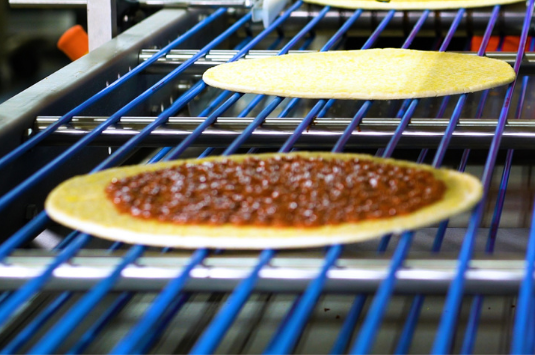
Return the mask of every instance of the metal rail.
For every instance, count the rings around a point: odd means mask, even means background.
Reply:
[[[195,62],[184,74],[187,75],[201,75],[210,68],[224,63],[230,59],[236,52],[231,50],[212,50],[202,58]],[[158,61],[145,70],[149,73],[164,73],[168,72],[176,66],[180,65],[197,53],[197,50],[172,50],[166,55],[158,59]],[[525,53],[522,62],[519,73],[523,75],[535,74],[535,53]],[[513,52],[496,52],[491,51],[483,53],[485,57],[504,61],[513,66],[516,60],[517,53]],[[277,55],[277,51],[271,50],[251,50],[243,59],[254,59],[270,57]],[[152,57],[158,50],[143,49],[139,55],[139,61],[142,62]],[[288,53],[291,54],[300,54],[318,52],[310,50],[295,50]],[[477,55],[477,52],[461,52],[470,55]]]
[[[309,146],[312,142],[323,147],[333,146],[342,135],[348,148],[382,148],[392,137],[401,120],[397,118],[363,118],[358,125],[358,130],[352,129],[344,136],[345,129],[352,121],[348,118],[314,118],[295,146],[300,147]],[[450,120],[439,118],[412,118],[403,131],[397,147],[404,148],[434,148],[438,147]],[[492,140],[498,121],[494,119],[461,118],[451,135],[450,148],[487,148]],[[250,117],[217,117],[214,122],[195,139],[194,146],[226,146],[244,131],[254,119]],[[198,125],[206,120],[202,117],[171,117],[166,124],[153,130],[139,146],[166,146],[185,139],[193,133]],[[275,147],[284,142],[304,119],[298,117],[284,118],[268,118],[252,133],[254,140],[243,143],[244,148],[257,145]],[[92,145],[119,146],[137,134],[155,119],[150,117],[123,117],[115,126],[104,130],[101,135],[93,140]],[[67,125],[61,126],[44,141],[47,145],[59,145],[72,144],[106,120],[106,117],[76,117]],[[535,135],[535,121],[528,119],[507,120],[504,130],[501,147],[509,149],[531,149]],[[56,121],[56,117],[37,117],[35,132],[43,130]]]
[[[87,250],[70,259],[70,263],[63,263],[54,270],[42,290],[59,290],[86,291],[110,275],[125,256],[125,251],[108,252]],[[368,253],[357,253],[350,258],[341,256],[327,274],[326,292],[349,294],[360,293],[373,293],[388,273],[391,254],[373,256]],[[431,294],[443,294],[453,279],[457,265],[454,254],[450,253],[431,258],[427,253],[420,252],[407,258],[403,266],[397,273],[396,292],[412,295],[420,293]],[[467,274],[467,294],[483,293],[491,295],[515,295],[523,279],[525,262],[512,256],[500,255],[495,257],[479,254],[470,261],[470,269]],[[155,252],[145,252],[136,262],[124,268],[120,281],[113,286],[113,290],[128,291],[160,291],[181,272],[190,260],[190,254],[173,252],[163,254]],[[314,279],[324,260],[320,252],[303,256],[298,253],[282,252],[272,258],[269,264],[260,271],[256,292],[301,292],[305,290],[309,281]],[[252,255],[240,256],[210,255],[190,273],[191,278],[185,286],[185,290],[201,292],[210,291],[230,292],[243,280],[247,278],[259,259]],[[55,254],[48,252],[37,251],[29,255],[19,252],[7,258],[6,264],[0,266],[3,289],[15,290],[42,273],[55,259]]]

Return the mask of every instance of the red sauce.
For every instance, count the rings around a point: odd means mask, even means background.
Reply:
[[[447,186],[428,171],[357,159],[345,160],[338,159],[308,158],[298,156],[276,157],[261,159],[253,156],[240,163],[227,159],[199,164],[188,164],[114,180],[106,188],[107,195],[120,211],[136,217],[183,224],[198,224],[219,225],[229,223],[235,225],[314,227],[405,215],[442,199]]]

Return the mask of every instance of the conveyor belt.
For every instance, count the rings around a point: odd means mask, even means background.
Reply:
[[[339,49],[364,12],[360,9],[350,13],[332,34],[320,41],[313,32],[334,9],[323,7],[291,38],[272,34],[305,5],[299,0],[282,13],[271,26],[253,36],[249,29],[250,13],[237,19],[200,50],[175,49],[185,41],[233,10],[220,7],[159,51],[143,51],[138,65],[62,116],[39,113],[31,133],[17,148],[0,158],[0,171],[4,171],[39,147],[64,147],[0,198],[0,216],[35,187],[49,179],[85,150],[98,145],[111,146],[109,156],[90,169],[94,172],[121,164],[141,147],[158,147],[142,163],[176,159],[189,155],[227,155],[246,151],[252,154],[260,150],[327,149],[337,153],[348,149],[374,151],[377,156],[390,157],[401,149],[411,150],[418,162],[430,161],[436,168],[442,165],[449,153],[460,171],[470,168],[469,159],[485,150],[484,166],[479,168],[486,195],[470,215],[468,223],[454,229],[446,220],[437,227],[384,236],[380,241],[347,246],[335,245],[322,250],[279,252],[267,249],[257,254],[199,249],[192,253],[174,250],[110,244],[106,252],[88,248],[99,240],[74,230],[49,252],[18,249],[53,224],[44,211],[39,213],[0,245],[0,329],[5,340],[0,341],[4,353],[24,351],[34,353],[98,351],[121,354],[150,352],[177,318],[192,319],[184,314],[203,294],[212,293],[206,304],[217,304],[210,312],[197,314],[198,329],[190,330],[174,351],[200,354],[224,351],[279,353],[308,351],[302,339],[309,332],[323,297],[344,295],[345,316],[325,340],[332,353],[387,351],[398,353],[423,350],[414,342],[424,306],[441,295],[437,326],[425,351],[436,353],[479,351],[475,342],[480,330],[483,306],[497,296],[510,297],[520,290],[514,323],[501,333],[506,334],[513,328],[512,339],[504,341],[500,351],[511,343],[513,353],[534,352],[535,315],[532,295],[535,263],[535,236],[532,217],[528,218],[529,234],[526,228],[499,229],[515,150],[522,149],[529,164],[534,125],[524,106],[532,102],[528,75],[504,88],[431,100],[417,99],[386,103],[367,101],[348,104],[334,100],[305,100],[250,95],[210,89],[197,78],[202,64],[216,57],[218,62],[235,61],[247,55],[282,55],[292,50],[305,51],[317,46],[322,51]],[[251,319],[253,326],[241,346],[229,346],[225,339],[257,297],[282,299],[275,326]],[[137,77],[155,75],[142,93],[108,116],[85,114]],[[491,55],[509,60],[518,74],[531,74],[531,53],[523,61],[535,0],[528,0],[517,53],[503,56],[498,52]],[[183,77],[191,81],[156,117],[129,115]],[[135,301],[144,295],[151,295],[145,306],[128,321],[114,343],[98,344],[103,332]],[[377,338],[387,327],[390,308],[397,304],[401,293],[408,297],[406,313],[389,350]],[[463,9],[456,11],[444,38],[437,38],[437,50],[447,51],[467,12]],[[372,48],[400,12],[386,11],[361,49]],[[519,246],[513,255],[494,255],[500,232],[518,236]],[[425,10],[414,23],[400,47],[410,49],[432,12]],[[500,17],[500,6],[492,8],[480,48],[474,55],[482,55]],[[508,150],[499,159],[504,165],[499,188],[491,186],[500,148]],[[234,48],[218,55],[217,48],[239,33],[245,33]],[[351,105],[351,117],[338,117],[331,114],[342,105]],[[269,328],[267,339],[250,346],[254,333]],[[198,101],[204,103],[194,116],[184,116]],[[488,229],[480,228],[488,209],[492,210]],[[474,255],[477,237],[486,245],[477,249],[485,255]],[[37,303],[49,291],[52,299]],[[264,311],[251,312],[259,317],[268,318]],[[467,321],[466,327],[459,327],[460,318]],[[269,50],[253,52],[260,45]],[[423,117],[416,115],[421,112],[433,112]],[[535,47],[533,39],[529,44],[529,52]],[[411,245],[423,239],[426,245]],[[24,311],[33,305],[30,316]],[[383,117],[369,115],[379,111]],[[523,254],[527,242],[526,260]]]

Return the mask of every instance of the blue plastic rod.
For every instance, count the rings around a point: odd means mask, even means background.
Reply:
[[[24,345],[31,339],[42,325],[47,322],[54,313],[58,310],[68,301],[72,294],[69,292],[63,292],[47,307],[45,311],[41,313],[36,317],[21,331],[17,335],[9,344],[0,351],[0,354],[14,354]]]
[[[153,308],[153,314],[148,314],[144,317],[147,318],[153,317],[152,319],[156,319],[155,317],[160,317],[162,313],[158,313],[158,308]],[[277,21],[282,21],[281,19],[287,18],[290,13],[295,9],[301,5],[298,3],[293,5],[287,12],[287,17],[282,16]],[[266,30],[253,41],[249,44],[251,46],[258,42],[261,38],[269,33],[269,30]],[[111,164],[110,159],[108,159],[98,166],[96,170],[104,168]],[[245,53],[247,49],[247,45],[244,49],[231,59],[234,60],[238,58]],[[122,147],[115,153],[119,155],[122,153],[118,152],[122,149],[126,151],[128,143]],[[183,283],[187,280],[187,275],[184,277],[179,277],[180,282]],[[172,289],[173,292],[179,292],[182,287],[178,288]],[[140,325],[140,328],[143,328],[144,325]],[[272,26],[276,26],[275,22]],[[132,144],[132,140],[128,142]],[[139,137],[141,133],[136,136]],[[150,125],[146,127],[148,129]],[[197,85],[200,87],[202,85]]]
[[[252,291],[258,278],[258,275],[263,266],[269,262],[274,255],[274,251],[270,250],[265,250],[261,255],[260,260],[256,268],[251,273],[248,278],[241,283],[235,290],[225,305],[220,311],[216,317],[205,331],[192,350],[192,353],[208,353],[213,352],[236,317]],[[325,15],[328,11],[330,7],[325,7],[320,14],[307,24],[279,53],[279,55],[284,54],[313,28]],[[217,117],[220,113],[213,115]],[[260,94],[257,99],[262,96]],[[203,127],[198,128],[203,129]]]
[[[367,296],[364,294],[359,294],[355,299],[347,315],[341,330],[330,352],[331,355],[335,355],[342,354],[346,353],[346,349],[351,339],[354,327],[360,317],[365,304],[367,300]]]
[[[198,23],[189,30],[166,46],[147,60],[140,64],[130,71],[73,109],[63,116],[57,121],[44,130],[33,136],[21,145],[0,159],[0,170],[7,165],[35,146],[61,126],[71,120],[73,116],[79,114],[84,110],[119,87],[133,77],[144,70],[150,65],[179,45],[205,27],[224,14],[227,10],[221,7],[203,21]]]
[[[42,338],[37,344],[35,344],[29,352],[29,354],[42,354],[54,352],[64,339],[79,325],[89,312],[91,312],[100,301],[109,291],[120,277],[122,270],[143,254],[145,247],[138,245],[134,245],[128,252],[111,274],[101,281],[79,300]]]
[[[299,98],[291,98],[289,102],[288,103],[277,117],[280,118],[284,118],[289,116],[290,114],[297,106],[301,101],[301,99]]]
[[[99,318],[82,336],[78,341],[71,349],[66,352],[66,354],[78,354],[85,350],[89,345],[109,322],[119,311],[123,309],[125,305],[129,302],[133,295],[133,293],[123,292],[115,299],[113,303]]]
[[[57,309],[65,303],[71,295],[69,291],[60,296],[57,301],[52,303],[37,316],[34,322],[30,323],[7,347],[2,350],[2,352],[7,354],[15,352],[26,342],[30,335],[36,333],[39,328],[55,313]],[[46,275],[58,266],[53,264],[49,266],[48,270],[46,270],[38,284],[34,284],[30,287],[37,291],[46,280]],[[73,232],[69,235],[72,239],[71,241],[80,236],[80,232]],[[56,247],[55,250],[60,250],[64,247]],[[110,251],[115,250],[113,246],[108,250]],[[69,245],[67,243],[63,246]]]
[[[533,354],[535,350],[535,337],[531,336],[535,333],[535,307],[532,307],[532,312],[531,312],[529,321],[528,325],[527,334],[528,334],[526,342],[526,353],[528,353]],[[533,304],[535,303],[535,299],[533,296],[531,302]]]
[[[278,336],[271,341],[271,346],[265,351],[268,353],[279,351],[289,351],[294,347],[298,337],[307,319],[319,296],[320,289],[316,287],[309,287],[302,298],[307,301],[300,302],[298,306],[300,311],[290,318],[287,324]],[[293,133],[280,150],[280,152],[285,152],[290,151],[294,144],[302,133],[327,102],[327,100],[320,100],[307,115]],[[311,285],[316,285],[323,284],[326,280],[326,273],[321,272]],[[373,37],[376,38],[386,25],[393,15],[393,13],[381,23],[380,30],[374,32]],[[330,248],[328,254],[332,250],[342,249],[342,246],[337,245]],[[332,38],[322,50],[331,43],[335,43]],[[367,41],[369,46],[374,41]]]
[[[395,352],[397,354],[403,354],[407,352],[411,342],[413,334],[425,297],[422,295],[416,295],[414,299],[405,325]],[[434,159],[433,166],[438,167],[440,166],[455,127],[457,125],[459,116],[465,101],[466,95],[462,95],[459,99],[449,124]],[[433,243],[432,252],[439,252],[447,226],[448,220],[441,222]],[[423,160],[423,154],[419,159],[420,164]]]
[[[408,253],[413,237],[413,232],[404,232],[401,237],[399,244],[394,253],[387,277],[381,283],[371,305],[366,318],[359,333],[354,345],[350,353],[353,354],[364,354],[370,351],[375,339],[378,328],[382,319],[382,315],[386,312],[386,306],[390,298],[396,282],[396,272],[402,265],[406,255]]]
[[[454,278],[449,288],[446,300],[445,307],[449,312],[443,312],[432,350],[432,354],[440,354],[448,352],[450,348],[457,316],[463,294],[465,280],[464,276],[469,266],[470,260],[472,256],[477,230],[482,218],[484,209],[484,203],[490,184],[495,163],[507,117],[516,81],[508,86],[504,102],[499,118],[494,137],[490,148],[482,178],[484,193],[482,200],[475,209],[470,220],[469,226],[462,245],[458,260],[459,264]],[[524,53],[530,23],[533,11],[534,0],[529,0],[521,34],[518,52],[514,67],[515,72],[518,73]]]
[[[491,254],[494,250],[494,246],[504,204],[512,163],[514,153],[514,149],[507,149],[505,164],[500,184],[498,196],[491,223],[491,227],[488,234],[487,242],[485,251]],[[522,81],[521,92],[515,117],[516,119],[520,118],[524,102],[524,98],[527,90],[528,76],[525,76]],[[530,51],[534,50],[535,40],[530,47]]]
[[[305,130],[309,127],[313,120],[317,116],[328,100],[322,99],[317,102],[309,112],[303,119],[299,124],[292,135],[287,139],[281,149],[282,152],[289,152]]]
[[[339,354],[344,352],[350,340],[349,335],[353,332],[354,326],[359,318],[362,306],[365,302],[367,297],[364,295],[360,295],[356,297],[350,312],[344,323],[333,348],[330,354]],[[363,104],[333,148],[332,152],[342,152],[353,131],[356,128],[371,106],[373,102],[368,100]],[[425,10],[413,28],[402,47],[405,49],[409,47],[424,23],[429,14],[429,10]],[[391,234],[382,238],[378,250],[379,254],[385,251],[391,238]]]
[[[461,354],[472,354],[475,343],[478,327],[483,301],[483,297],[480,295],[475,295],[472,301],[470,312],[466,328],[465,335],[461,348]]]
[[[244,95],[241,93],[234,93],[226,102],[208,116],[206,120],[202,123],[176,147],[169,153],[168,158],[171,159],[175,159],[183,153],[207,128],[216,122],[217,118],[223,114],[228,109]],[[282,55],[285,54],[318,23],[325,14],[321,17],[315,18],[311,21],[279,51],[278,55]],[[239,117],[243,117],[254,108],[254,105],[258,104],[264,97],[264,95],[257,95],[244,111],[237,116]],[[266,117],[279,103],[272,103],[267,107],[273,107],[270,111],[266,113]],[[262,122],[265,117],[261,115],[261,117],[255,119]],[[269,28],[264,31],[266,35],[273,29]],[[327,6],[322,12],[326,12],[330,9]],[[280,21],[284,20],[287,16],[279,18]],[[289,15],[293,9],[289,9],[287,13]],[[227,150],[234,151],[238,148],[233,149],[228,148]],[[237,147],[242,143],[236,143]]]
[[[419,102],[419,99],[413,99],[410,104],[408,108],[400,122],[386,148],[383,150],[378,151],[377,155],[382,155],[380,156],[388,157],[392,154],[398,143],[401,138],[403,132],[410,121]]]
[[[43,230],[43,229],[50,220],[47,216],[45,212],[41,212],[23,227],[4,242],[0,244],[0,261],[4,260],[15,248],[34,237]]]
[[[6,323],[10,318],[10,317],[18,308],[32,297],[49,279],[56,268],[71,258],[89,241],[90,237],[85,234],[81,235],[60,253],[58,255],[51,264],[46,267],[42,274],[30,280],[15,292],[0,305],[0,327]]]
[[[289,319],[284,331],[280,335],[271,348],[267,349],[263,354],[284,354],[290,352],[296,344],[299,337],[295,335],[301,334],[303,319],[307,320],[310,315],[310,311],[315,305],[320,294],[324,287],[329,269],[335,264],[342,250],[340,244],[329,248],[323,265],[318,276],[310,283],[296,308],[293,316]]]
[[[259,261],[248,277],[241,281],[224,305],[203,333],[198,339],[196,343],[189,354],[208,354],[213,352],[216,348],[251,294],[258,279],[258,275],[262,268],[269,263],[275,254],[274,250],[265,250],[260,254]]]
[[[390,10],[377,27],[361,48],[362,49],[367,49],[371,48],[388,24],[395,14],[395,10]],[[300,100],[299,98],[295,98],[291,100],[291,101],[281,114],[277,117],[286,117],[291,111],[297,105]],[[335,99],[329,99],[325,104],[321,110],[317,115],[317,117],[325,117],[330,108],[333,106],[336,101]]]
[[[195,85],[178,99],[153,122],[146,127],[138,134],[132,138],[103,162],[91,171],[95,172],[111,166],[118,162],[132,150],[143,139],[158,126],[163,123],[175,112],[184,106],[205,88],[206,85],[201,81]],[[0,261],[14,249],[40,232],[50,221],[44,210],[6,241],[0,245]],[[194,63],[193,59],[200,55],[202,52],[206,52],[218,44],[233,33],[241,26],[250,20],[250,13],[240,19],[209,44],[199,51],[197,55],[189,59],[171,73],[176,73],[183,68]],[[69,159],[71,155],[67,153],[77,146],[79,151],[82,147],[83,141],[89,136],[96,137],[97,128],[83,138],[65,152],[39,171],[44,175],[57,167],[56,162],[60,163],[67,159]],[[17,187],[20,191],[8,198],[10,199],[22,191],[22,184]],[[257,36],[247,47],[261,40]],[[109,120],[99,126],[106,125]],[[157,83],[154,87],[159,87]],[[33,175],[29,180],[34,178]],[[35,179],[31,183],[35,183]]]
[[[332,152],[342,152],[347,142],[351,136],[357,126],[361,123],[362,119],[366,114],[374,101],[367,100],[363,104],[359,110],[353,118],[350,124],[346,128],[344,132],[335,145]],[[405,49],[409,48],[415,37],[416,37],[428,16],[429,14],[429,10],[425,10],[422,14],[404,43],[401,49]],[[407,105],[411,102],[407,99]]]
[[[239,118],[247,117],[254,108],[263,100],[267,97],[267,95],[259,94],[261,95],[256,95],[251,102],[236,116]]]
[[[285,143],[282,149],[284,151],[289,151],[301,136],[303,132],[307,129],[316,117],[325,115],[330,107],[333,105],[336,100],[332,99],[329,100],[321,99],[316,104],[309,112],[306,116],[300,123],[294,132]],[[390,10],[387,15],[368,39],[363,46],[362,49],[369,49],[377,39],[393,17],[395,13],[395,10]],[[325,51],[331,48],[327,46],[331,43],[334,44],[333,38],[340,38],[341,36],[335,35],[320,51]],[[293,99],[288,106],[293,105],[297,105],[298,99]],[[278,116],[282,118],[282,115]]]
[[[132,109],[147,99],[184,71],[190,66],[194,64],[196,60],[203,56],[239,29],[243,25],[250,20],[252,14],[248,13],[200,50],[193,56],[156,83],[118,111],[112,115],[108,119],[78,141],[64,152],[36,172],[10,191],[0,198],[0,211],[4,209],[29,188],[33,186],[47,176],[65,162],[71,158],[93,140],[97,137],[108,127],[120,120],[120,118]],[[180,104],[183,100],[178,100],[170,107],[181,107]],[[117,153],[128,145],[128,143],[116,152]]]
[[[82,337],[68,353],[73,354],[83,351],[91,342],[100,331],[104,328],[108,321],[110,319],[123,308],[126,303],[131,299],[132,295],[133,294],[124,292],[115,301],[97,321],[84,333]],[[147,163],[150,164],[159,161],[164,157],[166,152],[170,150],[170,148],[163,148],[160,152],[151,158]],[[116,241],[108,250],[108,252],[114,251],[120,247],[122,243]],[[73,237],[79,234],[79,232],[72,232]],[[168,248],[164,248],[162,251],[163,253],[167,252]]]
[[[7,291],[0,294],[0,304],[4,302],[4,300],[6,300],[11,294],[11,292],[9,291]]]
[[[357,126],[361,123],[363,118],[367,113],[371,107],[374,101],[367,100],[363,104],[352,119],[349,125],[345,129],[343,133],[336,143],[332,151],[335,152],[343,152],[344,148]]]
[[[487,238],[487,242],[485,250],[488,253],[493,253],[498,229],[503,208],[512,162],[513,154],[514,150],[510,149],[508,150],[500,184],[499,191],[489,231]],[[462,347],[461,352],[465,354],[471,354],[474,348],[484,296],[477,294],[472,302],[471,310]],[[520,118],[523,108],[529,77],[524,75],[522,82],[520,94],[515,115],[516,119]],[[529,51],[535,50],[535,39],[532,39],[530,44]],[[531,347],[528,347],[528,352],[532,352]],[[527,333],[532,335],[532,332]]]
[[[477,112],[475,117],[477,118],[481,118],[485,104],[487,100],[488,96],[490,90],[486,90],[482,92],[482,93],[478,107]],[[462,158],[458,170],[464,173],[470,153],[470,149],[465,149],[464,148]],[[500,39],[497,51],[502,51],[503,41],[503,35]]]
[[[298,294],[294,299],[291,305],[285,314],[282,320],[279,324],[270,341],[266,347],[266,349],[269,349],[273,347],[277,340],[281,335],[283,333],[288,322],[293,316],[297,307],[301,300],[302,296],[301,294]]]
[[[413,301],[405,324],[403,329],[398,343],[394,352],[394,354],[399,355],[407,354],[409,349],[418,320],[425,297],[422,294],[416,295]]]
[[[437,117],[443,117],[446,109],[451,98],[451,96],[445,96],[442,101],[441,105],[437,114]]]
[[[374,298],[371,309],[367,316],[351,352],[358,354],[368,352],[373,345],[379,325],[381,321],[395,286],[396,279],[395,275],[398,269],[402,264],[405,257],[408,252],[412,238],[412,232],[405,232],[402,236],[400,244],[396,249],[395,256],[393,260],[386,279],[381,284]],[[385,150],[381,150],[382,157],[390,157],[394,150],[405,128],[413,114],[419,100],[412,100],[399,125]],[[454,34],[465,10],[461,8],[453,22],[440,50],[445,51]],[[449,136],[445,135],[441,143],[442,147],[446,147],[456,124],[456,120],[451,120],[448,128],[446,131]],[[464,101],[460,99],[457,109],[461,108]],[[439,150],[437,156],[444,154],[445,149]]]
[[[191,271],[204,260],[208,253],[207,249],[197,249],[192,256],[187,266],[180,272],[179,276],[169,282],[159,295],[155,299],[141,318],[133,328],[128,333],[114,348],[110,354],[125,354],[130,353],[137,347],[140,340],[155,326],[167,309],[168,305],[172,303],[179,295],[188,279]]]
[[[229,155],[234,153],[253,133],[265,120],[267,117],[284,99],[283,97],[277,96],[268,105],[246,128],[227,148],[223,154],[224,155]],[[355,21],[360,17],[362,10],[357,10],[340,28],[330,40],[321,48],[321,52],[329,50],[334,44],[335,46],[337,40],[342,37]],[[320,100],[320,104],[325,102],[327,100]],[[316,106],[313,110],[317,110]]]
[[[395,10],[390,10],[367,40],[361,48],[362,50],[371,48],[376,41],[384,30],[395,14]],[[301,99],[297,98],[293,98],[284,110],[279,114],[278,118],[287,117],[292,110],[297,106]],[[320,112],[317,115],[317,117],[325,117],[329,109],[333,106],[336,101],[335,99],[329,99],[324,105]]]
[[[404,327],[395,351],[396,354],[402,354],[408,352],[414,331],[425,297],[422,295],[416,295],[413,301],[406,323]],[[466,99],[466,95],[461,95],[458,101],[442,140],[437,151],[432,165],[438,168],[441,164],[450,141],[454,130],[456,126]],[[500,6],[495,6],[485,32],[478,54],[480,56],[484,54],[486,48],[499,14]],[[447,220],[440,223],[432,248],[432,252],[439,252],[448,222]],[[419,158],[419,162],[423,161],[424,153]],[[442,108],[438,114],[443,114]],[[451,97],[447,96],[445,99]],[[485,97],[481,100],[484,101]]]
[[[187,293],[179,295],[177,299],[170,305],[161,318],[151,333],[147,335],[140,341],[139,348],[132,351],[132,354],[146,354],[154,342],[156,342],[163,331],[167,328],[169,324],[173,319],[176,314],[188,300],[191,295]]]
[[[229,97],[232,93],[232,92],[227,90],[223,90],[216,98],[209,103],[206,107],[198,116],[201,117],[205,117],[209,115],[213,110]],[[237,45],[234,49],[239,51],[240,50],[251,41],[253,37],[249,35],[241,42]]]
[[[265,250],[262,255],[267,258],[262,258],[262,262],[260,262],[258,267],[250,274],[249,278],[245,281],[235,290],[234,297],[231,298],[224,309],[222,309],[220,314],[211,324],[210,328],[203,334],[203,340],[198,342],[193,352],[199,352],[201,353],[213,351],[225,333],[228,327],[236,317],[243,304],[251,292],[258,277],[261,266],[269,261],[274,254],[272,250]],[[297,42],[299,38],[305,36],[308,31],[321,19],[321,17],[313,20],[295,37],[282,49],[280,55],[285,53]],[[232,149],[227,150],[223,155],[232,153]],[[325,14],[329,9],[328,7],[324,11]],[[339,34],[338,32],[335,37]],[[203,127],[198,128],[203,129]]]
[[[533,316],[533,292],[534,282],[533,275],[535,271],[535,222],[535,205],[533,208],[532,221],[526,255],[526,267],[524,276],[520,287],[518,300],[516,306],[515,321],[513,331],[513,337],[511,349],[511,354],[524,354],[530,352],[527,348],[527,338],[533,336],[533,334],[527,334],[529,318]]]
[[[246,106],[246,108],[241,111],[237,117],[246,117],[263,99],[267,97],[266,95],[256,95],[254,99]],[[308,38],[307,38],[299,49],[300,50],[306,50],[310,46],[313,41],[315,37],[313,34],[310,34]],[[310,26],[312,22],[321,20],[330,9],[327,5],[318,15],[314,17],[312,21],[306,26]],[[287,105],[283,112],[289,113],[289,109]],[[277,117],[286,117],[282,113]],[[311,33],[311,31],[308,32]]]
[[[206,117],[217,107],[231,96],[233,92],[228,90],[224,90],[213,100],[199,113],[198,117]],[[234,48],[239,51],[240,50],[244,48],[252,39],[252,37],[248,36],[247,38],[242,41],[239,45]],[[278,43],[278,40],[274,41]]]

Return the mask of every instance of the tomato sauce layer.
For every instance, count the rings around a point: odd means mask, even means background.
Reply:
[[[347,160],[339,159],[325,159],[320,157],[280,156],[261,159],[253,156],[240,162],[226,159],[198,164],[189,163],[161,170],[148,172],[120,179],[114,179],[106,188],[107,195],[119,211],[136,217],[180,224],[211,225],[231,224],[236,225],[294,227],[313,227],[388,218],[409,214],[442,199],[446,189],[445,183],[435,177],[431,171],[355,158]]]

